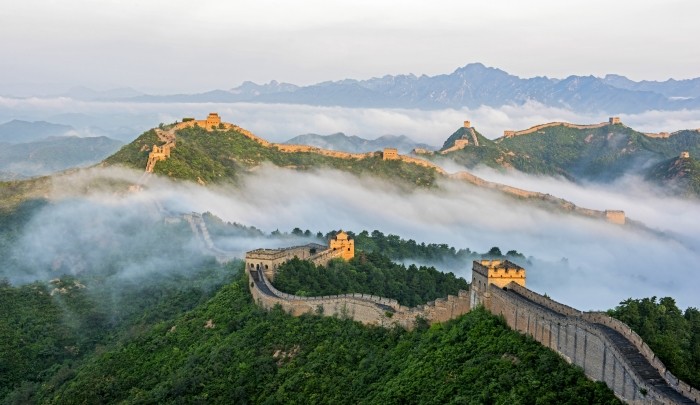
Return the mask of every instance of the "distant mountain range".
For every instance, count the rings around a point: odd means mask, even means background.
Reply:
[[[387,147],[397,148],[400,153],[406,154],[416,148],[434,149],[434,146],[418,143],[406,136],[402,135],[385,135],[373,140],[370,140],[355,136],[349,136],[342,133],[328,135],[306,134],[297,136],[284,143],[291,144],[295,144],[308,145],[326,149],[355,153],[363,153],[377,151]]]
[[[59,136],[22,143],[0,143],[0,180],[12,180],[49,174],[71,168],[95,164],[118,150],[124,143],[107,137],[93,137]]]
[[[196,94],[156,95],[141,95],[129,99],[134,101],[151,102],[249,102],[280,103],[356,107],[436,109],[487,106],[519,105],[529,101],[535,101],[549,106],[569,109],[582,112],[632,113],[650,110],[700,109],[700,79],[635,82],[623,76],[609,75],[602,78],[591,76],[571,76],[561,79],[543,77],[521,78],[499,69],[473,63],[457,69],[453,73],[433,76],[400,75],[358,80],[349,79],[324,82],[307,86],[301,86],[273,81],[263,85],[247,82],[231,90],[217,90]]]
[[[75,131],[72,126],[52,123],[44,121],[37,121],[33,122],[18,120],[13,120],[0,125],[0,143],[22,143],[31,142],[51,137],[56,137],[70,135]]]

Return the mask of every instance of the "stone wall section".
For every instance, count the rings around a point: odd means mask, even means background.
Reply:
[[[321,148],[307,145],[281,144],[271,144],[271,146],[275,147],[280,151],[286,153],[312,153],[335,158],[346,159],[354,159],[358,160],[376,156],[378,152],[358,153],[350,153],[331,150]]]
[[[417,307],[408,307],[400,305],[397,300],[366,294],[348,294],[314,297],[304,297],[282,292],[276,289],[266,276],[264,271],[259,271],[246,265],[246,269],[249,279],[251,293],[255,301],[263,307],[270,309],[279,304],[287,313],[297,316],[307,313],[312,313],[349,318],[367,325],[384,326],[400,326],[410,330],[414,327],[418,316],[430,322],[444,322],[470,311],[468,291],[460,291],[457,296],[449,295],[445,298],[439,299]]]
[[[525,135],[534,133],[549,127],[560,126],[577,129],[592,129],[604,127],[610,125],[623,125],[619,117],[610,117],[608,121],[597,124],[582,125],[563,122],[552,122],[531,127],[527,129],[518,131],[514,130],[505,130],[503,136],[495,141],[499,142],[506,138],[511,138],[517,136]],[[643,133],[643,135],[652,138],[666,139],[680,132],[680,131],[669,133],[670,132],[647,133]]]
[[[164,160],[170,157],[171,149],[174,149],[176,145],[175,140],[174,130],[164,131],[160,129],[156,129],[156,134],[158,137],[164,144],[160,146],[154,145],[149,153],[145,173],[152,173],[157,162]]]
[[[651,404],[699,403],[700,397],[697,391],[670,374],[641,338],[626,325],[601,313],[585,313],[535,293],[512,282],[504,290],[491,285],[483,300],[485,307],[495,315],[502,315],[510,327],[528,335],[558,353],[566,360],[581,367],[589,378],[604,382],[623,400],[629,403]],[[606,326],[619,334],[607,332]]]

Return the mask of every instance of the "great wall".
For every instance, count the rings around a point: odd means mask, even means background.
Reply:
[[[606,210],[602,211],[583,208],[563,199],[557,198],[549,194],[534,192],[493,182],[487,181],[466,171],[461,171],[454,173],[449,173],[433,162],[417,157],[402,155],[394,148],[385,148],[382,152],[350,153],[331,150],[305,145],[296,145],[272,143],[234,124],[222,122],[217,113],[210,113],[206,120],[195,120],[191,118],[184,118],[182,122],[176,124],[166,130],[156,129],[159,139],[165,143],[161,146],[154,145],[149,154],[146,172],[135,188],[140,188],[154,168],[156,163],[169,158],[171,149],[175,148],[176,131],[187,128],[196,127],[204,128],[208,131],[227,130],[233,130],[265,147],[274,148],[283,153],[311,153],[334,158],[360,160],[370,158],[380,157],[387,161],[399,161],[404,163],[417,165],[435,170],[436,173],[450,179],[467,182],[479,187],[495,190],[514,197],[537,200],[555,204],[563,209],[583,216],[600,219],[616,224],[625,224],[626,220],[624,212],[619,210]],[[464,121],[464,126],[471,134],[475,146],[479,146],[476,134],[469,121]],[[460,150],[469,144],[468,139],[458,145]]]
[[[367,294],[348,294],[312,297],[299,296],[279,291],[271,282],[277,269],[283,262],[301,254],[318,264],[325,264],[328,260],[318,260],[319,245],[313,244],[285,249],[275,249],[272,255],[264,255],[264,249],[246,253],[245,268],[252,297],[257,304],[268,309],[278,306],[293,316],[299,316],[306,313],[349,318],[364,324],[386,327],[398,326],[411,330],[419,317],[430,323],[449,321],[480,305],[496,316],[502,316],[509,327],[529,336],[559,354],[568,362],[579,366],[590,379],[604,382],[623,401],[633,404],[700,404],[700,391],[679,380],[670,372],[636,333],[623,323],[602,313],[579,311],[525,288],[525,269],[509,261],[485,260],[474,262],[470,290],[416,307],[401,306],[396,300]],[[341,236],[344,240],[348,236],[342,232]]]
[[[250,293],[257,304],[268,309],[278,306],[294,316],[310,313],[326,316],[346,317],[365,324],[387,327],[398,326],[411,330],[419,318],[431,323],[446,322],[481,306],[494,315],[502,316],[509,327],[529,336],[559,354],[568,362],[579,366],[590,379],[604,382],[623,401],[634,404],[700,404],[700,391],[675,377],[636,333],[623,323],[600,312],[582,312],[527,289],[525,285],[525,269],[509,261],[485,260],[473,263],[471,289],[415,307],[402,306],[396,300],[372,295],[352,293],[339,295],[311,297],[290,294],[277,290],[271,281],[280,265],[295,257],[323,266],[333,259],[351,259],[354,255],[354,242],[342,230],[327,246],[315,244],[278,249],[258,249],[245,253],[245,271],[248,277]],[[434,168],[438,173],[521,197],[560,200],[546,194],[537,193],[489,182],[465,172],[448,174],[440,167],[422,159],[399,155],[395,149],[388,149],[381,155],[384,160],[398,160]],[[222,263],[236,258],[236,253],[222,250],[214,244],[201,215],[193,213],[183,216],[204,247]],[[171,131],[157,132],[164,145],[151,151],[154,162],[146,173],[151,173],[155,162],[168,158],[169,150],[175,147],[175,126]],[[200,121],[188,120],[189,124],[179,123],[179,129],[205,122],[213,130],[217,127],[231,128],[264,146],[280,147],[236,126],[204,120]],[[589,216],[604,216],[610,222],[624,223],[624,213],[620,211],[597,211],[571,206]],[[298,145],[282,145],[282,151],[319,153],[321,149]],[[334,157],[361,158],[377,154],[350,154],[328,150]]]
[[[595,129],[613,125],[620,125],[626,127],[619,117],[610,117],[608,121],[595,124],[574,124],[560,121],[537,125],[524,130],[505,130],[502,137],[495,139],[495,142],[499,143],[505,139],[535,133],[547,128],[558,126],[562,126],[567,128],[580,129]],[[650,138],[655,138],[666,139],[683,131],[676,131],[671,133],[667,132],[651,133],[641,133]]]

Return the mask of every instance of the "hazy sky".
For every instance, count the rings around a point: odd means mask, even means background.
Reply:
[[[0,90],[26,85],[84,85],[100,89],[127,85],[150,92],[188,92],[235,87],[245,80],[265,82],[273,79],[301,84],[346,78],[366,78],[388,74],[413,73],[431,75],[450,72],[470,62],[481,62],[523,77],[541,75],[560,78],[572,74],[621,73],[635,79],[687,78],[700,75],[700,49],[696,42],[700,35],[700,1],[694,0],[636,1],[553,1],[549,0],[469,2],[460,0],[422,1],[288,1],[266,0],[251,1],[117,0],[24,0],[3,2],[0,17]]]

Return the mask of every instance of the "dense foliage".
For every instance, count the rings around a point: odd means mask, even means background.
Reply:
[[[479,309],[454,321],[410,332],[363,326],[350,320],[309,315],[294,318],[279,310],[265,311],[253,304],[247,291],[245,277],[238,281],[222,288],[213,299],[172,321],[158,322],[147,332],[93,357],[60,384],[42,386],[34,398],[43,403],[271,403],[578,403],[619,403],[604,385],[587,380],[579,369],[569,366],[555,354],[530,339],[508,329],[502,321]]]
[[[700,197],[700,161],[696,158],[691,156],[690,158],[674,158],[660,162],[652,167],[647,173],[647,179],[663,184],[664,183],[668,184],[675,188],[683,195],[690,196]]]
[[[365,231],[353,235],[356,249],[368,252],[379,252],[395,260],[413,259],[415,260],[436,261],[449,259],[454,260],[462,260],[466,262],[479,256],[467,248],[458,250],[446,244],[432,244],[418,243],[412,239],[406,240],[397,235],[391,234],[386,235],[378,230],[374,230],[371,234]]]
[[[46,193],[50,190],[51,184],[51,177],[39,177],[34,179],[11,181],[0,181],[0,215],[6,215],[10,214],[20,205],[30,200],[35,200],[44,199]]]
[[[327,267],[317,266],[310,262],[294,259],[280,266],[275,276],[274,284],[279,290],[298,295],[309,296],[332,295],[350,293],[366,293],[396,299],[403,305],[414,306],[451,294],[456,296],[460,289],[464,290],[468,289],[468,283],[462,278],[458,278],[452,273],[442,273],[431,267],[411,265],[407,267],[393,262],[381,253],[366,253],[360,252],[351,261],[332,260]]]
[[[524,255],[515,250],[509,250],[504,255],[499,247],[492,247],[488,252],[482,253],[473,252],[468,248],[457,249],[444,243],[439,244],[433,243],[418,243],[412,239],[404,239],[397,235],[391,234],[385,234],[375,229],[371,234],[367,231],[363,231],[357,234],[350,233],[354,240],[356,249],[366,252],[379,252],[393,260],[410,260],[422,263],[429,263],[448,267],[461,266],[471,266],[471,261],[483,258],[506,259],[522,264],[527,262]]]
[[[104,351],[121,341],[127,341],[146,331],[155,323],[177,316],[203,302],[214,293],[219,286],[231,279],[232,267],[225,270],[211,262],[198,268],[190,269],[191,273],[176,273],[154,279],[133,282],[112,280],[108,283],[65,276],[46,282],[36,282],[20,286],[12,286],[6,281],[0,281],[0,399],[12,392],[8,400],[25,404],[41,385],[53,387],[72,377],[84,360]]]
[[[307,152],[291,153],[284,153],[273,147],[265,147],[232,129],[210,132],[198,127],[177,130],[176,148],[171,151],[171,157],[156,164],[154,172],[176,178],[207,183],[236,181],[239,174],[266,162],[282,167],[287,167],[304,170],[326,167],[361,175],[369,174],[378,177],[399,180],[407,184],[422,186],[430,186],[434,184],[437,172],[433,169],[397,161],[384,161],[379,154],[361,160],[336,158]],[[149,131],[130,144],[124,147],[116,154],[104,161],[109,164],[122,164],[136,168],[145,169],[148,153],[144,145],[160,144],[154,131]]]
[[[682,312],[671,297],[665,297],[657,301],[656,297],[640,299],[629,299],[622,302],[613,310],[607,311],[610,315],[624,322],[637,332],[674,375],[696,388],[700,388],[700,311],[695,308],[689,308]]]

